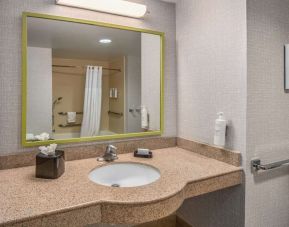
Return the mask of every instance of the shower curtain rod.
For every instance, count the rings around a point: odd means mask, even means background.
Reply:
[[[65,65],[57,65],[53,64],[52,67],[56,67],[69,68],[79,68],[77,67],[85,68],[85,66],[79,66]],[[120,69],[108,68],[103,67],[102,69],[104,70],[108,70],[121,72],[121,70]]]

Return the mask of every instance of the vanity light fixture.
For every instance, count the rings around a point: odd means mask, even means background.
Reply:
[[[101,39],[100,38],[99,43],[105,44],[108,44],[112,42],[112,40],[104,38],[105,39]]]
[[[147,10],[147,6],[142,4],[127,1],[123,0],[56,0],[56,4],[85,9],[103,12],[108,13],[121,15],[131,17],[140,18],[144,16]]]

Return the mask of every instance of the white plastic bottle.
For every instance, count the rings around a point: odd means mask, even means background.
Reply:
[[[214,144],[217,146],[223,147],[225,146],[226,128],[227,122],[224,117],[224,113],[223,112],[219,112],[218,114],[217,112],[218,117],[215,122],[215,127],[214,140]]]

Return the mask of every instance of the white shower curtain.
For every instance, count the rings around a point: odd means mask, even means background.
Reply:
[[[101,113],[102,88],[102,67],[94,66],[87,66],[86,73],[85,93],[84,100],[83,117],[81,129],[81,137],[86,137],[95,136],[99,134],[100,127]]]

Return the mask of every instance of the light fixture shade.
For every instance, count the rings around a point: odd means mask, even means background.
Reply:
[[[140,18],[144,16],[147,10],[147,9],[146,5],[130,2],[122,0],[56,0],[56,4],[80,8],[97,11],[126,16],[131,17]]]

